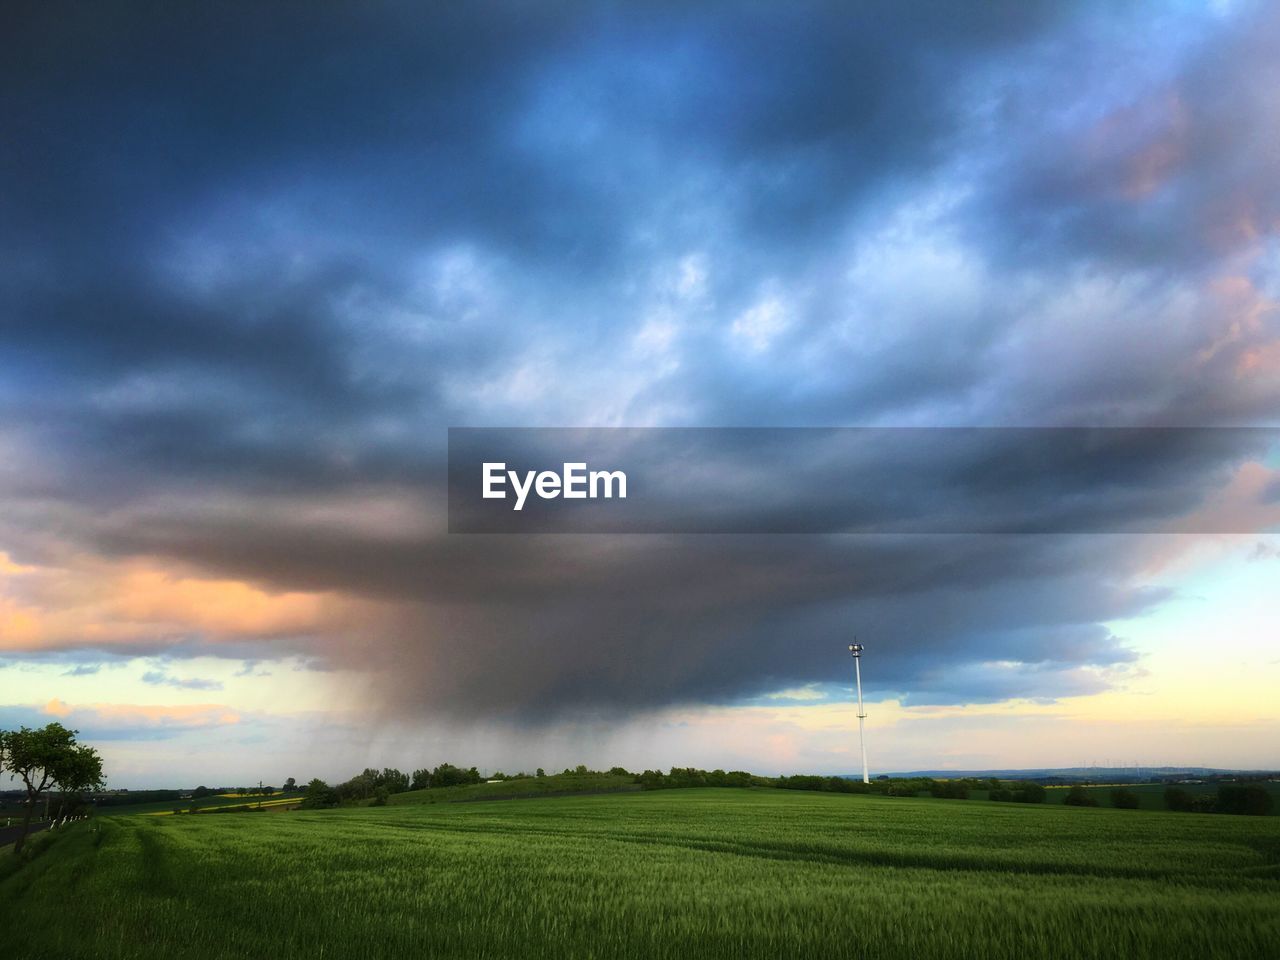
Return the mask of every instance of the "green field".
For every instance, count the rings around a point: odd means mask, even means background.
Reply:
[[[545,777],[512,779],[495,782],[432,788],[390,795],[389,802],[393,805],[470,801],[475,800],[511,799],[577,794],[589,794],[634,791],[640,788],[632,775],[613,775],[605,773],[574,774],[565,773]]]
[[[284,795],[282,791],[276,791],[272,794],[263,797],[228,794],[219,794],[211,795],[195,800],[182,800],[152,801],[143,803],[104,807],[100,811],[102,816],[115,816],[141,814],[171,814],[174,810],[188,811],[192,809],[203,810],[226,806],[255,805],[260,801],[280,800]]]
[[[198,817],[104,817],[38,840],[36,856],[20,867],[0,863],[0,913],[18,921],[6,925],[6,958],[76,958],[569,957],[979,957],[1260,957],[1280,955],[1280,819],[772,791],[699,789],[563,798]]]

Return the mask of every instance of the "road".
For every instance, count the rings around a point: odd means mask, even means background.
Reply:
[[[19,823],[8,828],[0,826],[0,848],[2,848],[15,843],[21,833],[21,824]],[[30,829],[29,836],[48,828],[49,822],[43,822],[41,823],[32,823]]]

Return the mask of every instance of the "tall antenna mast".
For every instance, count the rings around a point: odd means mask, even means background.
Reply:
[[[849,650],[855,662],[855,671],[859,727],[859,733],[862,764],[862,780],[864,784],[869,783],[869,776],[867,758],[865,746],[865,731],[864,727],[866,715],[863,705],[860,674],[860,661],[864,647],[856,642],[849,645]]]

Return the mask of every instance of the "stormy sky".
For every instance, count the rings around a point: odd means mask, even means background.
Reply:
[[[980,709],[1010,731],[1088,707],[1103,731],[1160,718],[1132,704],[1182,695],[1184,677],[1164,662],[1191,596],[1238,616],[1214,637],[1245,684],[1221,723],[1249,726],[1237,763],[1274,764],[1280,717],[1253,686],[1280,679],[1263,638],[1261,592],[1279,571],[1280,449],[1227,444],[1140,471],[1137,487],[1087,471],[991,469],[944,447],[904,485],[859,477],[874,499],[928,514],[964,490],[1018,517],[1040,510],[1105,520],[1041,534],[449,534],[446,461],[448,427],[1051,427],[1197,428],[1280,427],[1280,12],[1270,4],[801,3],[27,5],[0,16],[0,722],[66,717],[113,750],[126,777],[154,781],[161,761],[131,751],[135,742],[182,751],[288,740],[304,755],[320,730],[398,730],[385,758],[410,767],[410,742],[474,763],[630,762],[844,769],[847,745],[819,743],[828,720],[760,720],[768,704],[822,711],[847,698],[851,634],[866,642],[872,698],[890,711]],[[782,452],[753,466],[770,508],[799,521],[816,507],[787,488],[796,460]],[[1103,748],[1184,762],[1214,760],[1212,740],[1190,758],[1158,738]],[[905,737],[889,766],[933,766],[928,748]],[[369,735],[351,733],[340,759],[357,770]],[[1020,759],[1006,734],[977,759]],[[217,763],[228,778],[258,770],[227,755]],[[775,752],[750,742],[768,729],[790,740]],[[1115,522],[1141,513],[1143,534]]]

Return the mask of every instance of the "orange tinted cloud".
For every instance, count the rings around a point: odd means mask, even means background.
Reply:
[[[33,567],[19,564],[14,561],[7,552],[0,550],[0,576],[13,575],[32,572],[37,569]]]
[[[1228,365],[1238,378],[1255,378],[1280,373],[1280,305],[1260,290],[1247,276],[1227,275],[1214,280],[1209,290],[1218,319],[1212,333],[1212,339],[1199,353],[1197,359],[1202,366],[1215,363]]]
[[[316,594],[293,592],[272,594],[240,581],[199,579],[173,576],[160,570],[142,569],[132,571],[121,578],[105,608],[106,615],[115,622],[183,625],[222,635],[276,635],[303,630],[316,622],[321,613],[322,597]]]
[[[298,635],[318,630],[341,601],[328,593],[271,592],[242,581],[178,575],[146,562],[110,564],[95,559],[77,558],[64,567],[19,566],[0,553],[0,649],[35,649],[105,643],[165,642],[198,635],[207,640],[261,638]]]
[[[110,727],[127,726],[154,726],[191,728],[232,725],[241,722],[241,716],[228,706],[217,704],[177,705],[92,704],[74,707],[54,697],[41,709],[44,714],[61,719],[75,717],[77,721]]]
[[[1095,170],[1106,180],[1108,188],[1116,190],[1127,200],[1138,201],[1149,197],[1177,175],[1186,157],[1187,144],[1192,125],[1188,107],[1178,95],[1166,90],[1110,112],[1087,130],[1078,147],[1082,163]]]

